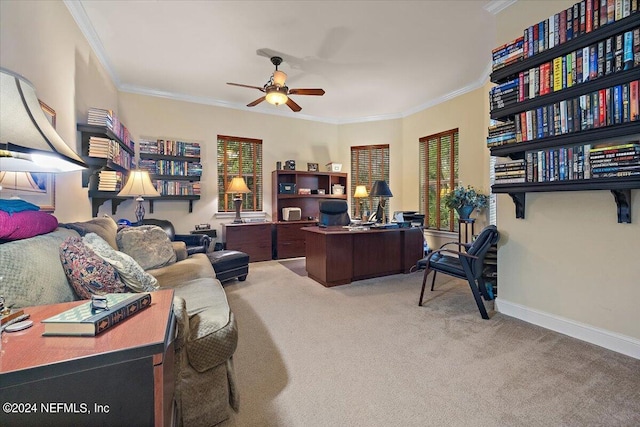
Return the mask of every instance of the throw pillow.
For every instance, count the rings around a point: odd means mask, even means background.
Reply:
[[[112,265],[102,259],[92,250],[84,244],[81,238],[77,237],[68,237],[60,246],[59,252],[63,268],[68,279],[78,296],[82,299],[90,299],[92,294],[120,293],[125,291],[124,285],[121,281],[117,272]]]
[[[82,236],[92,232],[97,234],[109,243],[113,249],[118,249],[118,246],[116,242],[117,224],[111,217],[105,215],[104,217],[92,219],[88,221],[71,223],[62,224],[59,226],[75,230]]]
[[[24,239],[51,232],[55,230],[58,226],[58,222],[56,217],[46,212],[31,210],[27,210],[16,212],[12,214],[5,211],[0,210],[0,240],[17,240]]]
[[[163,229],[154,225],[144,225],[136,227],[127,227],[120,230],[117,234],[116,239],[119,250],[127,254],[137,261],[144,270],[157,268],[172,264],[176,262],[176,255],[173,249],[171,242]]]
[[[159,288],[157,279],[144,271],[140,265],[130,256],[122,252],[114,250],[106,241],[94,233],[88,233],[82,239],[84,243],[97,254],[101,258],[113,266],[118,271],[120,278],[128,288],[135,292],[145,292],[154,291]]]

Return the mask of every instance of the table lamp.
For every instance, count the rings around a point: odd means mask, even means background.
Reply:
[[[375,197],[379,197],[379,202],[376,213],[376,218],[377,222],[386,223],[385,203],[386,203],[385,197],[393,197],[388,185],[385,180],[378,180],[374,182],[374,183],[369,194],[370,196]]]
[[[360,218],[361,217],[366,222],[365,213],[363,209],[363,203],[364,205],[363,199],[368,197],[369,196],[367,192],[366,187],[363,185],[357,185],[353,197],[357,199],[359,199],[359,204],[356,206],[359,206],[359,213],[357,210],[356,215],[356,217]]]
[[[242,194],[252,193],[251,191],[247,186],[243,177],[234,177],[229,184],[226,190],[226,193],[231,193],[235,194],[233,199],[235,208],[236,215],[233,223],[243,223],[240,214],[242,203]]]
[[[117,197],[135,197],[137,202],[135,213],[138,224],[140,224],[144,218],[145,210],[143,205],[144,197],[161,197],[160,193],[156,190],[151,181],[148,171],[136,169],[131,171],[128,177],[126,184],[118,194]]]

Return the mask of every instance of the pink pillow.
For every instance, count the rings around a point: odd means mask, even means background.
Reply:
[[[46,212],[38,211],[23,211],[10,214],[4,211],[0,211],[0,239],[7,240],[17,240],[24,239],[51,232],[56,229],[58,225],[58,221],[56,217]]]

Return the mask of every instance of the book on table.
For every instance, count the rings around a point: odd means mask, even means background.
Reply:
[[[44,325],[44,336],[66,335],[85,336],[94,336],[119,323],[150,306],[151,302],[151,293],[115,293],[105,295],[107,302],[107,309],[101,310],[93,310],[91,300],[51,317],[41,321]]]

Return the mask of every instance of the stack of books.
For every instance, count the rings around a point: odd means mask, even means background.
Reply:
[[[88,111],[88,117],[87,122],[89,125],[104,126],[108,127],[109,129],[113,129],[113,120],[114,116],[112,110],[102,109],[91,107]]]
[[[495,87],[490,90],[490,110],[493,111],[493,110],[507,107],[514,105],[518,102],[519,96],[519,78],[516,78]]]
[[[525,183],[525,174],[526,168],[524,159],[496,163],[494,168],[495,176],[494,180],[496,184],[515,183]]]
[[[508,43],[498,47],[492,50],[492,70],[496,70],[508,65],[510,65],[522,59],[524,50],[524,37],[520,37]]]
[[[111,148],[114,141],[103,137],[91,136],[89,142],[89,148],[88,155],[91,157],[103,158],[108,159],[111,157]]]
[[[597,178],[635,176],[640,176],[640,142],[636,141],[623,144],[613,145],[602,147],[595,147],[590,149],[589,156],[589,161],[591,169],[591,178]]]
[[[118,172],[114,171],[105,170],[99,172],[98,191],[119,191],[121,188],[122,178],[122,174]]]
[[[518,142],[516,138],[517,134],[516,133],[515,123],[512,121],[505,122],[490,126],[488,129],[487,146],[490,147],[513,143]]]

